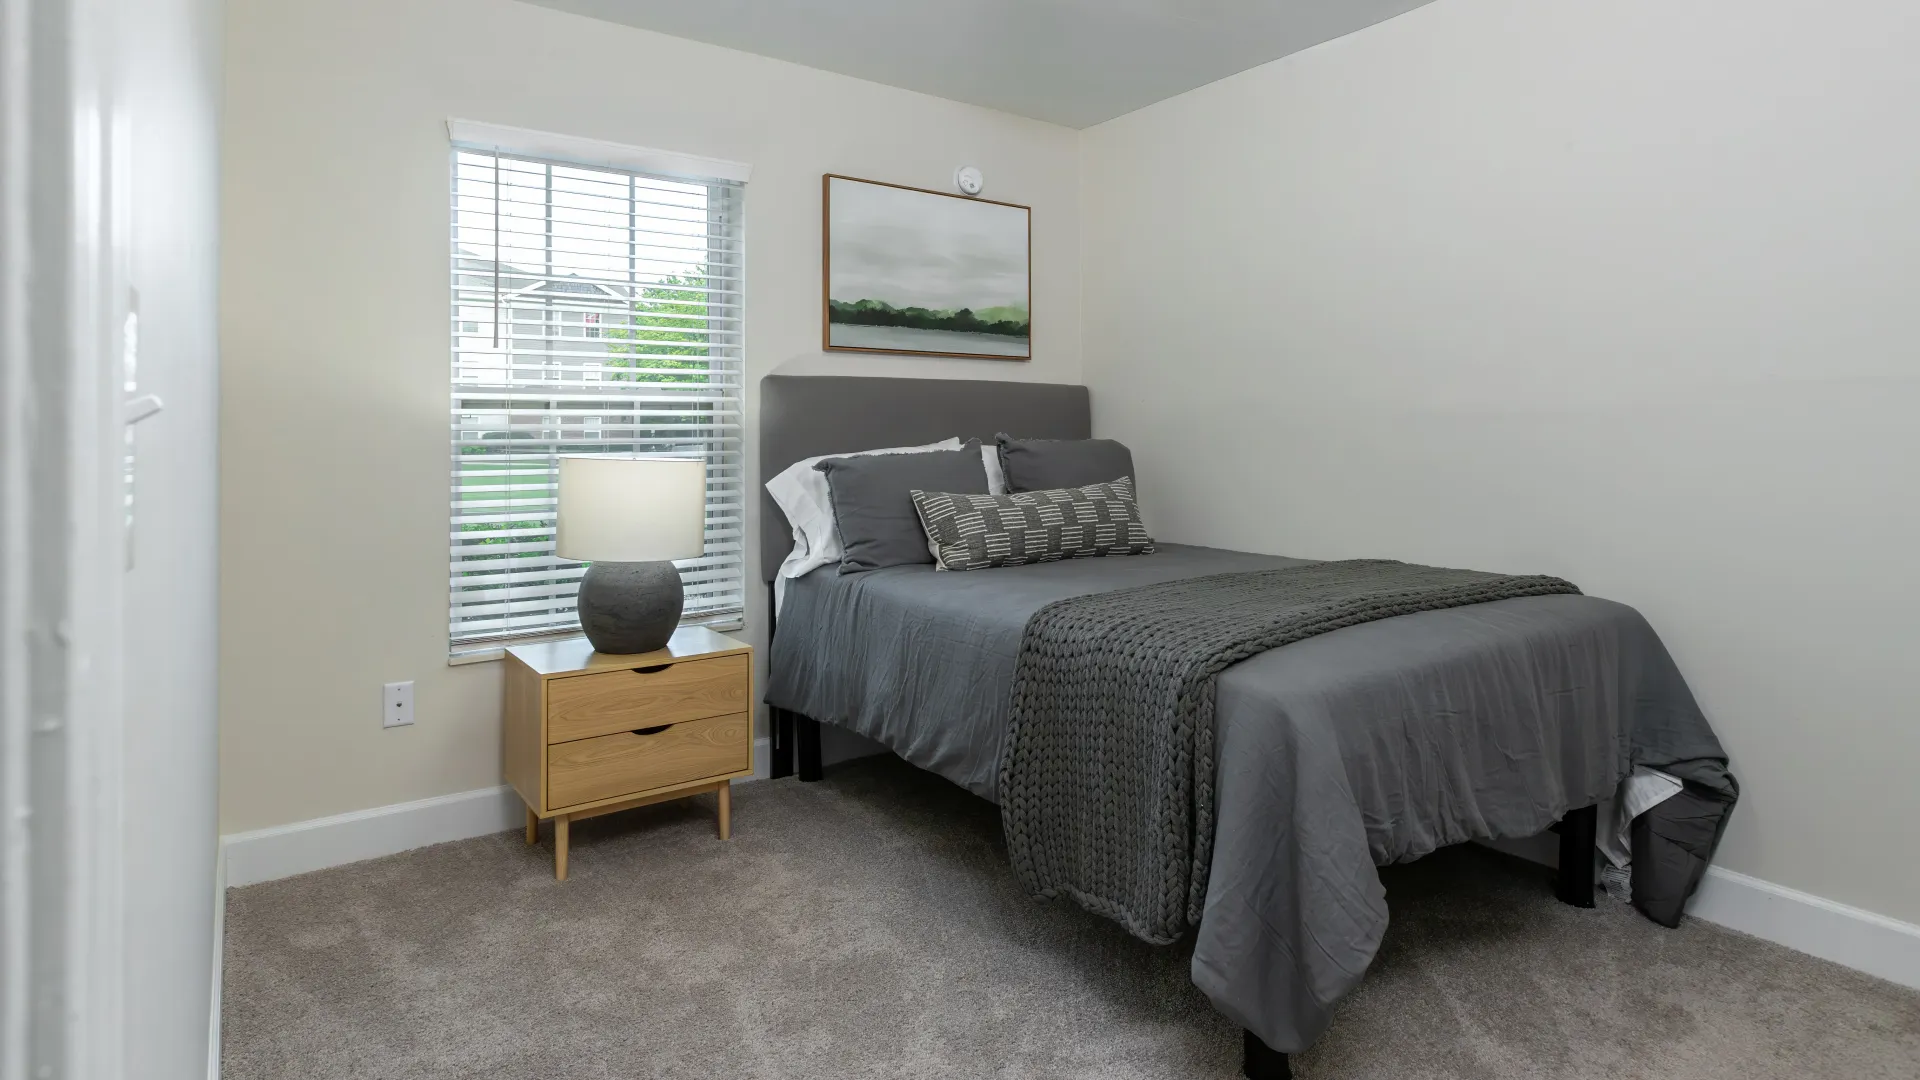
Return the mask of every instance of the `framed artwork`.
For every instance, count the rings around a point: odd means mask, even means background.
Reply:
[[[1030,359],[1030,207],[829,174],[824,177],[823,347],[830,351],[946,356],[1022,361]]]

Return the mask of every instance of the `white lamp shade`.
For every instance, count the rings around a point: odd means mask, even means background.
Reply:
[[[659,459],[596,457],[564,457],[560,458],[556,554],[565,559],[595,562],[639,562],[692,559],[704,554],[706,463],[698,459]]]

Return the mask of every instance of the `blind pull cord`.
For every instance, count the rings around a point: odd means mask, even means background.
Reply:
[[[500,348],[500,279],[501,273],[499,235],[501,198],[499,152],[496,146],[493,155],[493,261],[494,265],[493,278],[492,344],[495,349]]]

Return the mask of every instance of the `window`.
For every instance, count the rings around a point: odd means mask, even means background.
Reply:
[[[465,145],[456,130],[451,192],[452,370],[452,469],[450,555],[450,638],[454,648],[577,629],[575,599],[584,564],[557,559],[553,550],[558,457],[579,454],[703,457],[707,463],[706,554],[678,564],[686,591],[686,619],[711,621],[743,609],[742,325],[743,185],[732,179],[694,179],[527,156]]]

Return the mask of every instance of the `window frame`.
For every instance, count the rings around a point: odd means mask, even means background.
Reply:
[[[564,590],[585,566],[559,560],[551,554],[552,532],[545,534],[546,552],[524,551],[541,559],[541,568],[506,567],[509,573],[526,570],[532,608],[523,617],[550,619],[523,627],[462,635],[463,599],[474,591],[460,584],[473,565],[462,534],[474,512],[462,513],[463,483],[475,462],[463,449],[463,430],[483,428],[489,419],[480,408],[488,391],[503,391],[509,435],[513,435],[512,414],[525,410],[511,391],[527,381],[526,369],[543,366],[555,369],[547,378],[567,379],[569,365],[580,386],[612,402],[631,401],[635,412],[669,417],[688,407],[712,420],[692,420],[683,436],[678,422],[648,425],[637,415],[624,426],[631,432],[608,441],[627,440],[631,446],[693,441],[708,460],[708,565],[680,568],[699,575],[688,597],[719,598],[721,606],[695,607],[681,623],[735,629],[742,625],[746,595],[745,386],[745,183],[749,169],[737,163],[461,121],[450,121],[449,185],[451,286],[450,463],[448,618],[449,662],[457,664],[496,659],[511,645],[579,635],[571,593]],[[638,212],[641,181],[658,185],[699,185],[707,188],[705,233],[708,248],[692,291],[703,293],[698,314],[666,316],[686,323],[699,337],[672,338],[655,330],[646,338],[625,334],[598,310],[554,307],[558,288],[537,299],[523,294],[497,297],[492,306],[476,311],[472,287],[462,281],[476,277],[473,266],[462,266],[462,155],[483,155],[511,162],[525,174],[525,166],[545,166],[544,241],[550,250],[555,239],[556,177],[579,179],[578,169],[630,177],[625,209],[630,219]],[[700,372],[708,378],[684,385],[691,396],[683,398],[659,391],[679,389],[684,380],[662,377],[636,386],[631,396],[619,394],[590,360],[578,363],[552,343],[583,347],[582,356],[596,355],[594,348],[630,335],[641,340],[697,341],[706,366],[620,364],[623,369]],[[551,433],[543,425],[526,454],[511,449],[500,455],[507,470],[539,473],[542,461],[555,480],[544,486],[534,482],[524,490],[544,493],[528,501],[548,507],[537,512],[510,509],[519,492],[511,492],[504,498],[508,515],[551,522],[558,457],[585,449],[566,445],[571,425],[556,422]],[[608,314],[621,311],[637,331],[643,315],[654,314],[641,307],[643,290],[670,291],[674,279],[653,271],[641,274],[636,260],[627,270],[628,295],[608,302]],[[519,364],[518,342],[527,335],[516,320],[518,302],[543,313],[538,323],[541,361]],[[603,425],[625,409],[599,409],[582,402],[578,418],[581,437],[603,438]],[[470,376],[481,369],[469,358],[497,351],[501,356],[502,382],[476,385]],[[513,275],[497,252],[500,224],[494,225],[495,261],[485,265],[495,287]],[[491,347],[471,348],[461,342],[471,328],[493,337]],[[519,597],[520,583],[510,576],[495,584],[509,604]],[[658,305],[682,303],[685,297],[656,297],[644,302]],[[518,548],[539,538],[530,536],[507,541]],[[685,447],[644,452],[685,454]],[[508,608],[500,618],[510,621],[517,613]],[[662,403],[678,400],[699,403],[677,406]],[[619,284],[604,290],[617,297]],[[553,409],[556,421],[568,410]]]

